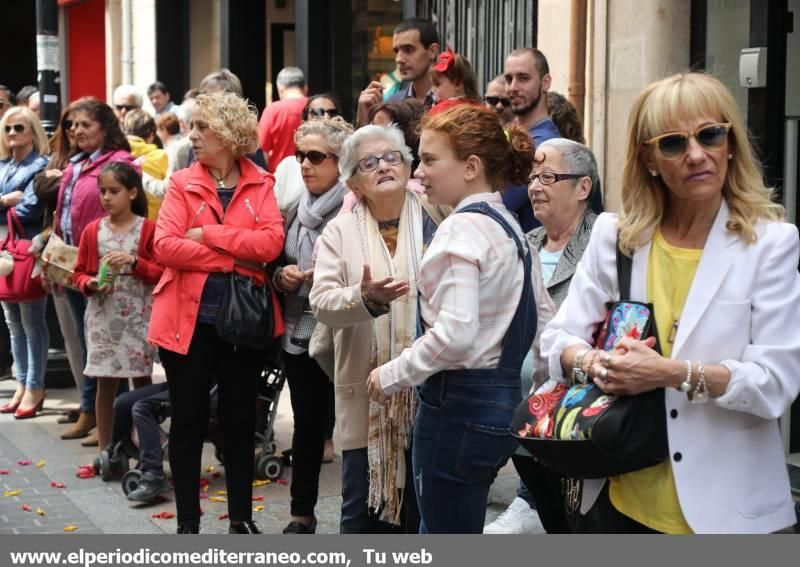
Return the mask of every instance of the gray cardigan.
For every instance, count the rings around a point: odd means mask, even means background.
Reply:
[[[597,218],[596,214],[587,206],[583,219],[578,228],[570,239],[549,282],[545,282],[548,292],[558,308],[567,295],[572,277],[581,258],[589,242],[593,226]],[[542,250],[546,237],[545,227],[540,226],[527,233],[528,243],[538,251]]]

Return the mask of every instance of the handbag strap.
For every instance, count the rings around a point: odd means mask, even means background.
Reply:
[[[15,241],[20,237],[25,240],[26,236],[25,231],[14,207],[9,207],[7,211],[7,223],[9,231],[8,237],[11,242]]]
[[[620,295],[618,300],[623,301],[630,299],[631,276],[632,270],[632,258],[624,254],[620,248],[619,237],[619,233],[618,231],[616,242],[616,269]]]

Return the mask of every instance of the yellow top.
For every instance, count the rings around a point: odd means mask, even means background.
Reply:
[[[671,534],[687,534],[692,532],[683,515],[676,491],[671,462],[668,458],[656,466],[611,478],[609,493],[610,500],[617,510],[640,523],[658,531]],[[655,307],[656,324],[662,353],[665,358],[671,357],[672,345],[670,338],[674,321],[680,321],[682,311],[702,254],[702,250],[675,247],[666,242],[658,229],[654,236],[649,259],[647,296]]]

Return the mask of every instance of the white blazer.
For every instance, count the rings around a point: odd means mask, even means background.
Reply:
[[[724,394],[704,404],[691,404],[686,395],[671,387],[666,390],[668,440],[678,497],[686,521],[696,533],[765,533],[780,530],[796,522],[788,476],[777,420],[800,392],[800,276],[797,271],[800,246],[797,227],[784,222],[757,222],[757,243],[749,243],[725,228],[730,212],[724,200],[710,233],[684,307],[671,358],[723,365],[731,371],[731,380]],[[598,218],[588,246],[572,280],[568,296],[542,335],[542,353],[547,358],[551,378],[564,379],[559,357],[566,347],[588,343],[597,324],[605,317],[606,303],[619,298],[615,259],[617,215],[603,214]],[[634,252],[630,299],[646,302],[648,263],[651,241]],[[605,481],[585,481],[581,512],[589,511]]]

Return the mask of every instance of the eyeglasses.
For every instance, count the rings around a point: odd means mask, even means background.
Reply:
[[[10,125],[6,125],[4,129],[6,134],[11,133],[12,129],[17,133],[22,133],[26,130],[25,125],[17,123],[17,124]]]
[[[65,130],[69,130],[71,129],[73,125],[73,121],[71,120],[65,120],[62,124],[63,129]]]
[[[511,103],[510,99],[505,97],[493,96],[485,96],[483,101],[492,106],[496,106],[499,102],[504,107],[509,107]]]
[[[123,110],[127,112],[128,111],[134,110],[139,108],[139,107],[135,105],[117,104],[115,107],[117,111],[122,112]]]
[[[311,108],[307,110],[309,116],[320,117],[326,116],[332,118],[340,115],[339,111],[335,109],[317,108]]]
[[[529,178],[531,182],[538,180],[543,185],[551,185],[557,182],[567,179],[577,179],[588,176],[581,174],[561,173],[545,172],[540,173],[532,173]]]
[[[712,150],[721,148],[727,140],[727,136],[728,132],[731,127],[731,123],[717,123],[704,126],[692,132],[672,132],[658,136],[644,142],[647,145],[655,145],[663,157],[667,159],[676,159],[684,155],[688,148],[690,138],[694,137],[699,144],[706,149]]]
[[[330,153],[325,153],[313,150],[308,152],[304,152],[300,150],[295,150],[295,156],[298,162],[302,164],[306,159],[313,165],[318,165],[322,163],[325,159],[329,158],[334,158],[339,157],[334,154]]]
[[[357,166],[360,171],[364,173],[367,173],[377,169],[381,160],[387,165],[391,166],[396,165],[402,162],[402,152],[395,150],[391,151],[388,151],[381,156],[368,156],[359,160]]]

